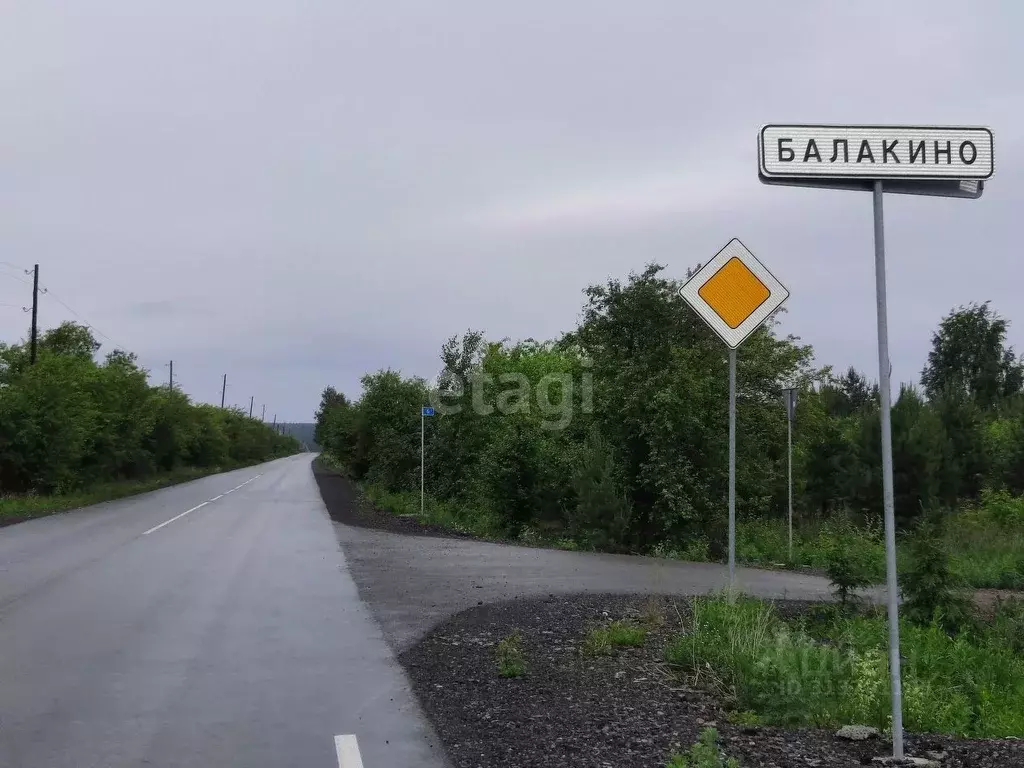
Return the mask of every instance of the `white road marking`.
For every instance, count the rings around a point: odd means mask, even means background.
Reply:
[[[143,535],[148,535],[181,518],[209,504],[210,502],[206,501],[164,522],[144,532]]]
[[[361,757],[356,736],[354,735],[335,735],[335,744],[339,768],[363,768]]]
[[[263,472],[250,478],[234,488],[212,498],[152,528],[144,532],[142,535],[147,535],[154,532],[175,521],[213,502],[234,491],[239,489],[250,482],[261,477]],[[361,762],[356,767],[361,768]]]

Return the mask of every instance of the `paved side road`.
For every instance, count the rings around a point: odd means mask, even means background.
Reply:
[[[384,638],[357,593],[310,472],[309,454],[211,477],[137,497],[0,529],[0,766],[6,768],[259,767],[354,768],[350,740],[335,741],[336,735],[356,735],[365,768],[443,768],[445,763]]]
[[[728,568],[714,563],[689,563],[635,556],[559,551],[432,536],[407,536],[366,527],[378,525],[380,520],[362,512],[354,489],[343,477],[316,470],[321,492],[335,525],[360,594],[372,610],[392,645],[399,652],[406,651],[435,625],[461,610],[492,601],[570,593],[698,595],[721,590],[728,586]],[[803,574],[740,567],[737,574],[741,588],[749,594],[782,599],[829,599],[830,589],[826,579]]]

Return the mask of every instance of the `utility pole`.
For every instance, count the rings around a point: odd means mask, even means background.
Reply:
[[[30,352],[30,364],[34,365],[37,357],[38,317],[38,305],[39,265],[35,263],[33,271],[33,285],[32,310]]]
[[[173,359],[169,363],[170,372],[169,377],[169,388],[172,392],[174,387],[173,364]]]
[[[223,376],[222,390],[221,407],[223,409],[225,404],[226,384],[226,372]]]
[[[250,401],[249,416],[250,420],[252,417],[253,406],[254,400],[254,396],[251,396]]]
[[[261,422],[265,422],[265,416],[266,406],[264,403],[262,406]]]

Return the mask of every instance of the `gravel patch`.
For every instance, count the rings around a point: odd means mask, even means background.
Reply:
[[[717,699],[678,680],[662,662],[664,645],[688,614],[688,601],[679,598],[617,595],[554,596],[524,599],[473,607],[443,622],[400,657],[422,705],[457,768],[662,768],[672,752],[688,748],[708,724],[718,728],[722,748],[747,768],[841,768],[871,764],[874,757],[891,753],[891,745],[883,739],[851,741],[835,737],[835,729],[791,729],[731,724]],[[942,767],[1001,768],[1024,765],[1024,742],[1013,740],[959,740],[946,736],[908,736],[908,754],[941,756]],[[641,648],[623,648],[608,656],[586,656],[580,649],[588,629],[614,619],[637,619],[662,616]],[[498,642],[517,630],[521,634],[527,669],[523,677],[507,679],[498,676],[494,650]],[[781,612],[805,610],[807,603],[779,602]]]
[[[410,536],[419,536],[453,538],[475,538],[469,535],[437,526],[425,524],[412,517],[403,517],[377,508],[361,495],[353,484],[335,469],[323,465],[322,460],[319,456],[312,462],[312,469],[323,501],[333,521],[360,528],[378,530]]]

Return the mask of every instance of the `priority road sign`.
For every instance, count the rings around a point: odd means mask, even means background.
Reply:
[[[731,349],[735,349],[764,322],[771,313],[778,309],[789,296],[789,292],[771,273],[739,240],[734,238],[719,253],[688,280],[680,290],[680,295],[724,342]]]

